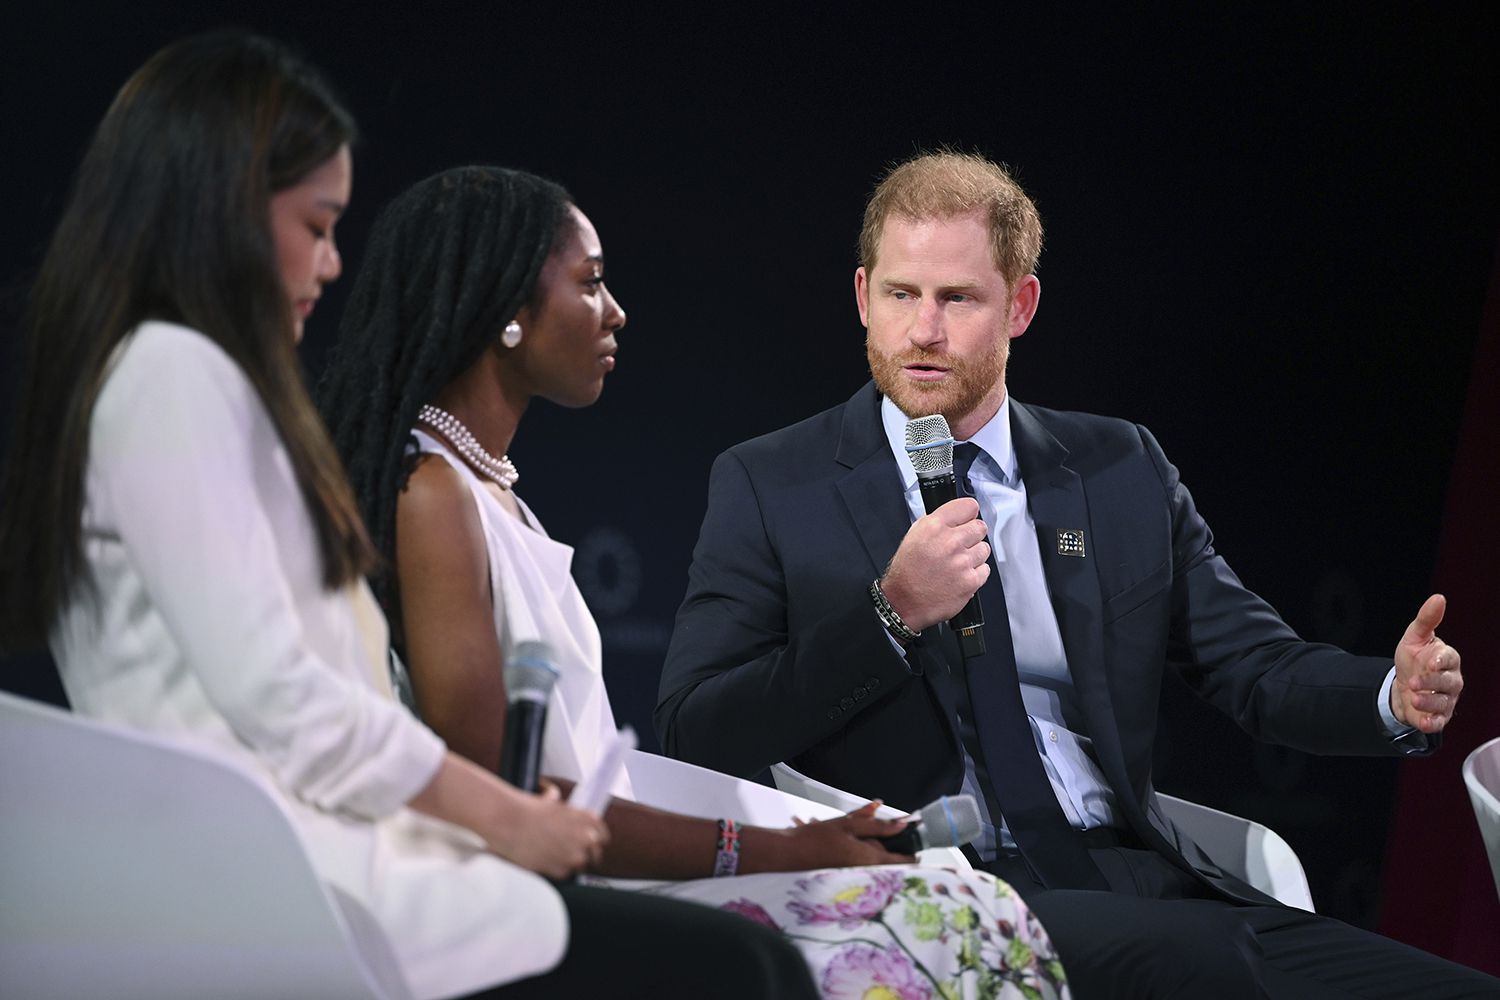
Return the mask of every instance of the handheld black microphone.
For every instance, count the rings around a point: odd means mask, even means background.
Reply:
[[[559,675],[552,665],[550,649],[544,642],[524,641],[517,644],[503,669],[509,704],[500,765],[500,777],[528,793],[538,790],[542,743],[548,700]]]
[[[979,809],[973,796],[966,794],[943,796],[922,809],[908,826],[899,833],[879,840],[886,849],[894,853],[913,854],[927,848],[961,846],[972,842],[979,836],[981,827]]]
[[[916,472],[925,510],[930,514],[947,502],[958,498],[959,494],[953,468],[953,439],[946,418],[939,414],[909,420],[905,430],[905,448]],[[983,613],[977,592],[948,623],[958,635],[963,657],[967,659],[983,654],[986,648],[983,633]]]

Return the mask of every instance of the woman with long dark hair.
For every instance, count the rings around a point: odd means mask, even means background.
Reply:
[[[542,640],[552,649],[560,675],[551,702],[543,750],[543,770],[567,780],[589,772],[615,725],[602,678],[600,635],[569,573],[571,549],[551,539],[513,489],[518,473],[506,454],[532,398],[577,408],[596,401],[612,369],[625,314],[604,283],[604,251],[593,224],[560,186],[522,171],[468,166],[423,180],[386,207],[374,227],[318,398],[380,552],[395,565],[379,587],[408,667],[419,713],[455,750],[493,770],[500,760],[507,700],[503,666],[522,641]],[[749,916],[795,940],[826,996],[931,996],[974,988],[989,996],[1056,995],[1065,988],[1052,944],[1020,899],[989,875],[890,864],[908,859],[885,852],[875,839],[898,831],[900,823],[873,819],[873,805],[841,819],[780,830],[729,827],[616,799],[607,813],[613,836],[595,870],[606,875],[675,880],[650,891]]]
[[[686,905],[621,907],[616,894],[550,886],[596,856],[606,837],[600,821],[549,794],[527,795],[456,755],[390,695],[385,624],[362,579],[378,561],[335,453],[300,380],[294,346],[323,286],[341,272],[333,229],[349,198],[352,121],[311,68],[273,42],[234,32],[187,39],[157,53],[125,84],[94,135],[38,277],[28,319],[28,370],[0,500],[0,643],[10,648],[49,640],[75,711],[218,750],[264,777],[290,810],[319,875],[366,907],[386,933],[411,992],[422,998],[461,995],[526,978],[499,992],[508,997],[703,987],[705,978],[678,978],[651,936],[675,933]],[[806,971],[779,938],[727,937],[721,953],[739,996],[807,992]],[[723,928],[694,922],[707,944]]]

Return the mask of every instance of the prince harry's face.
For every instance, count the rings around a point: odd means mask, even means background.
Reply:
[[[867,328],[867,358],[877,387],[910,417],[943,413],[959,440],[966,439],[994,415],[1004,398],[1009,340],[1023,333],[1035,311],[1040,289],[1036,277],[1027,275],[1013,292],[991,259],[989,229],[979,212],[949,219],[888,218],[883,228],[874,265],[856,270],[855,289],[861,320]]]

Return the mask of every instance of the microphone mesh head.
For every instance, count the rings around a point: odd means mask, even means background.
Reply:
[[[923,477],[951,473],[953,466],[953,440],[948,423],[943,415],[935,414],[909,420],[905,430],[905,446],[909,457],[918,476]]]
[[[504,667],[504,677],[509,701],[521,699],[546,703],[559,674],[551,664],[552,656],[549,646],[539,641],[522,641],[515,646]]]
[[[955,796],[945,796],[923,808],[920,813],[923,839],[927,847],[955,847],[970,843],[979,837],[980,831],[980,817],[977,802],[971,795],[962,794]]]

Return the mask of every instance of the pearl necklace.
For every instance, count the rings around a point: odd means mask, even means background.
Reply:
[[[496,457],[487,452],[477,439],[464,424],[451,414],[435,406],[428,404],[419,409],[417,420],[440,432],[470,466],[482,475],[492,480],[503,490],[510,490],[519,478],[519,473],[508,455]]]

